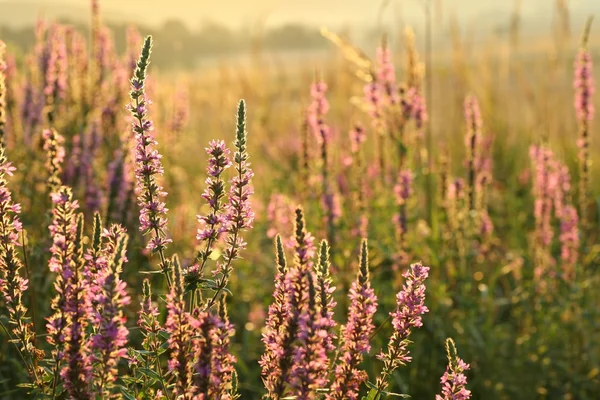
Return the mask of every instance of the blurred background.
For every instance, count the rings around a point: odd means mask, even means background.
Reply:
[[[318,58],[328,47],[328,42],[318,33],[321,27],[344,32],[354,44],[366,49],[374,49],[382,34],[387,33],[392,41],[400,35],[406,25],[412,26],[421,45],[424,39],[425,15],[431,13],[433,43],[437,53],[447,51],[451,48],[451,32],[454,26],[460,26],[468,44],[475,46],[487,43],[492,39],[507,39],[517,30],[529,49],[548,39],[548,32],[559,30],[573,34],[572,28],[581,26],[586,17],[600,11],[600,2],[592,0],[560,0],[568,14],[567,20],[553,0],[320,0],[291,1],[259,0],[250,2],[239,0],[208,1],[204,0],[107,0],[102,2],[103,22],[115,32],[115,45],[121,52],[125,47],[125,29],[132,24],[137,25],[141,32],[153,34],[164,39],[157,42],[154,63],[165,68],[191,68],[210,65],[216,61],[238,59],[258,50],[284,61],[292,61],[300,57]],[[6,40],[26,49],[35,43],[35,32],[32,28],[38,18],[72,24],[84,31],[89,19],[89,6],[87,0],[0,0],[0,35]]]

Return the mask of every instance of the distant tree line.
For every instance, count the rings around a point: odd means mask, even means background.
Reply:
[[[297,23],[292,23],[272,28],[255,31],[245,28],[234,30],[215,22],[206,22],[196,30],[190,30],[181,20],[173,19],[164,22],[160,27],[152,27],[135,24],[142,35],[151,34],[157,38],[153,52],[153,63],[162,68],[193,68],[203,58],[218,57],[238,54],[251,51],[259,48],[263,50],[301,50],[322,48],[328,44],[317,29]],[[35,45],[35,30],[33,26],[20,28],[0,27],[0,38],[9,44],[25,51]],[[108,23],[104,24],[112,30],[116,49],[120,54],[126,49],[126,31],[131,23]],[[65,20],[57,22],[72,25],[77,30],[83,33],[88,32],[88,25]]]

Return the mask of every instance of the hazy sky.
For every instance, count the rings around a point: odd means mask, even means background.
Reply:
[[[286,22],[300,22],[318,25],[338,26],[348,24],[355,26],[371,26],[378,21],[378,11],[382,3],[387,3],[384,20],[393,21],[399,17],[409,20],[420,17],[422,13],[422,4],[427,1],[440,4],[444,16],[455,14],[464,22],[474,23],[499,16],[506,19],[518,0],[99,0],[104,15],[108,18],[131,20],[137,16],[146,23],[157,24],[169,18],[178,18],[183,20],[192,28],[196,27],[204,20],[212,20],[236,27],[255,23],[261,19],[269,25],[276,25]],[[551,15],[556,0],[520,0],[522,13],[526,18]],[[2,3],[35,1],[40,10],[52,8],[52,14],[56,13],[57,4],[67,5],[85,10],[89,5],[89,0],[0,0],[0,14]],[[600,0],[566,0],[574,12],[579,14],[600,13]]]

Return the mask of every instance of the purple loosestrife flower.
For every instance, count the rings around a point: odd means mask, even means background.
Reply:
[[[192,387],[188,389],[188,396],[194,395],[194,398],[207,399],[210,385],[212,351],[211,330],[213,329],[211,316],[208,311],[203,311],[196,307],[193,312],[193,317],[190,321],[192,340],[193,363],[192,367],[193,377]]]
[[[66,185],[71,187],[75,187],[79,181],[81,174],[81,160],[83,148],[83,142],[81,134],[77,134],[72,137],[71,142],[71,150],[66,161],[66,164],[62,172],[61,177],[62,182]]]
[[[581,48],[574,64],[575,71],[573,84],[575,91],[575,99],[574,104],[578,119],[581,121],[592,121],[594,114],[594,109],[593,96],[595,88],[594,86],[592,56],[587,48]]]
[[[16,339],[15,343],[25,358],[26,366],[31,382],[37,385],[42,385],[38,372],[37,362],[43,357],[43,352],[35,347],[36,337],[33,325],[27,315],[27,309],[23,303],[22,297],[28,287],[28,280],[22,277],[19,272],[22,267],[17,250],[20,245],[19,234],[23,228],[18,215],[21,210],[20,205],[13,202],[11,193],[7,186],[6,176],[11,176],[16,169],[6,159],[4,145],[0,143],[0,293],[5,307],[8,312],[9,322],[12,327],[12,333]]]
[[[476,185],[479,171],[476,168],[476,161],[479,157],[481,138],[482,120],[478,101],[475,96],[471,95],[465,99],[464,107],[466,124],[465,146],[467,150],[468,184],[469,206],[471,210],[475,209],[476,201]]]
[[[358,274],[356,279],[352,284],[349,295],[350,303],[347,324],[343,327],[342,334],[341,355],[335,369],[334,380],[326,397],[327,400],[341,400],[348,399],[353,400],[358,399],[360,386],[368,377],[364,371],[359,370],[359,366],[362,361],[364,354],[370,351],[370,338],[374,330],[373,317],[377,308],[377,298],[371,286],[369,276],[367,240],[362,241]]]
[[[128,212],[129,195],[133,187],[133,183],[130,177],[131,166],[127,156],[127,149],[121,148],[115,151],[113,160],[109,163],[107,176],[108,208],[107,213],[109,220],[118,221],[124,223],[128,222],[127,214]]]
[[[207,202],[211,211],[207,216],[197,215],[198,221],[201,225],[197,232],[196,239],[202,243],[205,242],[205,248],[198,253],[196,261],[199,265],[199,275],[201,275],[208,259],[212,253],[215,242],[219,239],[220,235],[228,230],[228,222],[225,213],[226,205],[221,202],[225,194],[225,185],[221,176],[223,172],[232,165],[230,158],[230,151],[223,141],[211,141],[206,151],[209,156],[209,162],[207,168],[206,188],[202,196]]]
[[[458,357],[455,345],[453,340],[449,338],[446,342],[446,346],[448,358],[448,365],[446,371],[440,380],[442,385],[442,395],[436,395],[436,400],[467,400],[471,398],[471,392],[466,389],[467,379],[463,372],[467,371],[471,367]]]
[[[7,106],[6,95],[7,89],[5,79],[6,81],[6,73],[7,65],[4,59],[4,55],[6,46],[4,42],[0,40],[0,144],[4,145],[6,131],[7,117],[6,119],[7,110]]]
[[[325,142],[329,139],[329,128],[325,123],[324,118],[329,110],[329,104],[325,96],[327,89],[327,84],[321,81],[320,82],[316,82],[311,85],[311,95],[312,101],[308,110],[308,121],[318,141]]]
[[[399,101],[395,75],[395,69],[392,60],[391,50],[385,44],[378,48],[376,56],[378,65],[377,74],[377,79],[381,84],[387,100],[390,104],[398,104]]]
[[[359,152],[362,146],[366,141],[367,137],[366,132],[362,125],[357,123],[353,127],[350,131],[349,135],[351,143],[351,152],[354,154]]]
[[[415,90],[413,90],[411,98],[411,109],[412,113],[411,117],[414,119],[417,130],[421,131],[424,126],[428,121],[427,104],[422,94]]]
[[[587,213],[589,190],[589,167],[590,163],[589,148],[589,135],[590,125],[593,119],[594,113],[594,104],[593,97],[595,90],[593,76],[593,69],[592,58],[590,53],[586,46],[587,36],[586,32],[583,45],[579,52],[574,65],[575,70],[574,75],[574,82],[575,96],[574,105],[579,125],[579,137],[577,144],[579,149],[578,156],[580,167],[580,173],[579,204],[583,224],[587,224]]]
[[[318,314],[317,317],[320,326],[327,334],[324,338],[324,344],[327,351],[333,351],[336,347],[333,342],[336,337],[334,333],[337,324],[334,319],[334,310],[337,303],[333,300],[333,295],[335,288],[332,284],[332,280],[330,274],[330,265],[329,258],[330,248],[324,239],[320,244],[319,255],[319,261],[315,268],[316,284],[316,298]]]
[[[308,284],[308,302],[304,304],[297,317],[297,345],[293,352],[290,376],[292,380],[291,384],[295,397],[300,400],[308,400],[315,398],[317,389],[323,389],[327,384],[327,372],[328,362],[326,344],[327,331],[321,317],[319,316],[316,301],[315,287],[313,274],[309,272],[306,276]]]
[[[51,192],[55,189],[62,185],[61,177],[62,167],[65,158],[64,138],[53,129],[45,129],[42,135],[44,140],[44,144],[43,148],[46,152],[46,161],[45,166],[49,176],[47,180],[48,185]]]
[[[270,399],[278,400],[284,397],[293,382],[293,378],[297,376],[298,368],[303,368],[303,363],[297,364],[299,360],[292,358],[296,352],[295,342],[298,338],[301,319],[306,320],[306,315],[308,311],[308,281],[312,268],[312,259],[315,253],[314,239],[310,233],[306,231],[303,212],[301,208],[297,208],[295,222],[295,246],[294,263],[285,273],[283,281],[276,283],[277,287],[274,295],[281,294],[280,300],[276,300],[276,306],[270,314],[273,323],[268,323],[264,339],[266,350],[261,362],[263,379]],[[286,269],[282,266],[283,254],[283,247],[278,245],[278,262],[280,273]],[[279,327],[273,324],[279,318],[286,318]]]
[[[175,382],[174,393],[175,397],[180,396],[184,396],[189,393],[192,380],[192,361],[188,356],[192,339],[192,330],[193,318],[185,309],[183,274],[177,256],[174,256],[173,261],[172,278],[172,282],[169,293],[166,298],[167,308],[167,318],[165,326],[166,331],[170,334],[168,341],[168,345],[170,352],[170,357],[168,363],[168,369],[172,374]]]
[[[57,25],[53,25],[48,33],[46,45],[41,55],[40,64],[45,79],[43,92],[45,97],[45,104],[47,108],[48,121],[53,124],[56,111],[61,102],[65,99],[67,88],[67,72],[68,66],[67,53],[64,27]]]
[[[96,85],[100,87],[107,83],[107,79],[110,75],[112,69],[114,65],[114,53],[112,35],[110,29],[102,25],[97,32],[96,38],[95,57],[96,76],[97,78]]]
[[[422,325],[422,315],[428,312],[428,308],[424,305],[425,297],[425,282],[429,273],[429,267],[424,266],[419,262],[410,266],[403,274],[405,281],[402,290],[396,295],[397,308],[395,312],[390,313],[394,330],[389,342],[386,353],[382,351],[377,357],[384,362],[383,370],[380,376],[377,380],[376,385],[379,392],[386,389],[389,384],[388,380],[394,370],[401,366],[411,361],[407,347],[410,342],[408,338],[414,328],[420,328]]]
[[[187,85],[183,84],[179,84],[176,89],[175,97],[173,105],[173,113],[171,123],[171,129],[173,133],[178,133],[183,131],[189,120],[190,108],[189,94],[187,89]]]
[[[321,329],[317,314],[315,287],[312,271],[313,265],[312,259],[315,253],[314,244],[314,238],[306,231],[303,210],[299,208],[296,211],[296,240],[294,264],[286,276],[287,285],[291,290],[289,297],[290,317],[288,321],[288,328],[291,335],[290,345],[285,344],[283,349],[291,349],[290,353],[289,366],[282,374],[282,389],[288,382],[297,398],[307,399],[316,389],[324,386],[326,382],[321,373],[326,368],[327,358],[323,339],[326,335],[325,331]],[[288,360],[287,353],[284,360]]]
[[[93,212],[97,211],[101,208],[102,202],[102,192],[98,184],[98,180],[94,168],[94,160],[96,159],[101,141],[100,121],[94,120],[91,124],[89,131],[84,137],[83,150],[80,160],[80,169],[85,189],[85,199],[86,209]]]
[[[114,225],[102,234],[105,242],[100,259],[96,279],[98,290],[94,300],[98,304],[92,320],[97,328],[94,335],[90,338],[90,347],[93,353],[93,358],[96,393],[100,393],[106,397],[110,396],[112,385],[118,376],[118,363],[120,359],[125,357],[127,353],[126,345],[129,332],[125,324],[126,320],[124,313],[124,307],[130,303],[130,298],[126,291],[126,283],[120,279],[123,264],[127,262],[126,253],[128,237],[124,228],[118,225]]]
[[[396,199],[396,203],[399,208],[399,213],[395,215],[393,219],[396,225],[397,236],[401,247],[404,245],[404,236],[407,232],[406,209],[407,203],[413,192],[412,186],[414,177],[413,172],[409,169],[403,169],[398,173],[397,182],[394,187],[394,191]]]
[[[251,182],[254,174],[248,161],[249,157],[247,150],[246,111],[245,100],[240,100],[238,104],[236,130],[236,138],[234,145],[236,149],[233,160],[235,169],[237,174],[230,180],[230,190],[227,204],[225,209],[226,215],[227,238],[225,240],[225,248],[222,261],[218,263],[216,272],[217,280],[217,289],[208,304],[209,309],[218,298],[220,291],[226,287],[232,270],[232,264],[234,260],[240,258],[240,252],[245,249],[246,244],[241,236],[242,232],[251,228],[255,217],[250,204],[250,197],[253,193]]]
[[[378,130],[382,127],[382,116],[383,118],[381,93],[382,89],[380,84],[373,76],[371,82],[367,83],[364,87],[363,91],[365,100],[367,104],[368,108],[368,112],[372,119],[372,126]]]
[[[82,268],[85,262],[83,254],[83,214],[78,214],[77,219],[77,227],[75,239],[75,257],[73,257],[74,267],[72,279],[72,293],[66,300],[65,309],[69,323],[65,329],[65,356],[66,362],[60,373],[65,388],[70,398],[88,398],[92,397],[89,384],[92,377],[90,351],[86,338],[89,317],[91,313],[89,297],[90,293],[89,281],[81,278],[85,278]]]
[[[135,158],[136,192],[140,209],[140,229],[144,234],[153,233],[153,237],[146,247],[153,252],[158,252],[161,259],[161,268],[168,277],[168,263],[163,252],[167,244],[171,242],[167,237],[165,232],[167,224],[166,214],[168,210],[163,200],[166,194],[156,178],[161,176],[164,172],[161,160],[161,156],[154,147],[157,143],[152,134],[154,124],[148,118],[148,112],[147,107],[150,102],[146,99],[145,90],[146,71],[149,63],[152,44],[152,39],[149,35],[144,43],[131,84],[130,96],[132,101],[129,107],[133,117],[133,129],[135,136]]]
[[[150,281],[148,279],[144,279],[143,284],[143,294],[139,312],[137,325],[139,326],[144,338],[142,344],[144,350],[156,353],[161,345],[158,334],[161,329],[161,326],[159,320],[159,311],[152,299],[152,293]]]
[[[327,238],[332,244],[334,232],[334,225],[336,221],[341,215],[341,209],[339,196],[334,193],[328,178],[329,170],[329,153],[328,146],[331,139],[331,128],[326,124],[325,117],[329,110],[329,104],[326,98],[327,84],[322,81],[311,84],[311,93],[312,101],[308,110],[308,120],[314,134],[320,147],[320,159],[322,191],[321,192],[321,203],[324,213],[324,219]]]
[[[53,203],[52,222],[49,228],[53,243],[50,249],[51,257],[49,263],[49,270],[56,274],[54,285],[57,294],[50,304],[54,314],[48,318],[48,342],[54,346],[53,354],[58,369],[58,364],[64,357],[64,345],[66,338],[66,328],[70,322],[68,306],[74,303],[71,297],[74,293],[73,281],[75,273],[74,269],[76,253],[76,242],[77,224],[75,211],[79,208],[78,202],[74,200],[71,189],[65,186],[61,186],[51,195]]]
[[[264,384],[267,390],[271,393],[275,390],[281,379],[281,363],[288,350],[284,346],[290,337],[287,324],[290,317],[290,305],[288,298],[291,291],[288,285],[289,281],[286,278],[288,268],[285,256],[283,243],[280,235],[276,235],[277,271],[273,296],[274,301],[269,307],[264,330],[262,336],[262,341],[266,347],[259,363],[262,369],[262,375]]]
[[[571,205],[568,205],[563,208],[560,223],[560,234],[559,238],[561,245],[561,255],[563,274],[563,278],[568,281],[572,281],[575,276],[575,266],[579,257],[579,249],[580,245],[578,224],[579,220],[576,208]]]
[[[232,393],[232,381],[236,359],[229,351],[230,338],[235,332],[233,326],[229,321],[224,297],[220,299],[217,314],[208,314],[208,312],[198,312],[200,318],[191,323],[197,330],[194,341],[194,352],[196,361],[193,392],[196,398],[203,399],[234,399],[235,393]]]
[[[366,141],[366,132],[362,125],[357,123],[353,127],[349,133],[351,144],[351,150],[352,156],[355,161],[356,167],[354,173],[356,177],[356,195],[358,215],[355,218],[354,226],[352,229],[352,235],[356,237],[367,237],[368,230],[367,203],[367,184],[364,155],[361,150],[363,145]]]
[[[549,250],[554,234],[552,226],[552,219],[553,199],[550,189],[553,170],[553,154],[551,150],[541,146],[530,146],[530,157],[534,169],[533,186],[532,190],[534,197],[535,237],[537,263],[536,270],[536,276],[540,278],[548,262],[552,262]]]

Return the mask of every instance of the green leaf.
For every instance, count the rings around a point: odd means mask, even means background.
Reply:
[[[370,390],[366,397],[363,397],[364,400],[378,400],[381,398],[381,394],[379,393],[377,389],[374,388]]]
[[[170,333],[164,330],[160,330],[158,333],[158,337],[159,336],[163,339],[168,340],[170,337]]]
[[[124,387],[120,387],[121,394],[122,394],[125,399],[130,400],[136,400],[135,396],[125,388]]]
[[[138,368],[137,370],[144,375],[148,376],[160,382],[162,380],[159,374],[155,371],[151,369],[145,368]]]

